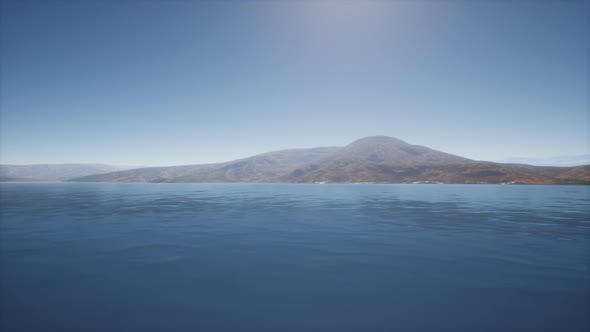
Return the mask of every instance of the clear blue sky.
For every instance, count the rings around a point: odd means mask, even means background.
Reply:
[[[360,137],[380,134],[475,159],[498,160],[513,156],[541,158],[562,155],[577,155],[590,153],[590,1],[141,1],[2,1],[1,9],[1,65],[0,162],[9,164],[87,162],[132,165],[172,165],[224,161],[284,148],[344,145]]]

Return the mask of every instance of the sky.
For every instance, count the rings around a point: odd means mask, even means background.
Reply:
[[[7,164],[60,163],[97,163],[151,166],[193,164],[226,161],[274,150],[323,146],[342,146],[364,136],[387,135],[412,143],[474,159],[497,161],[513,159],[548,160],[557,156],[578,156],[590,154],[590,1],[462,1],[337,1],[284,1],[56,0],[52,1],[0,0],[0,163]]]

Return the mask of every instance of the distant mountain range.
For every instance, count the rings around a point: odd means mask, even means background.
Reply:
[[[77,177],[69,181],[92,182],[280,182],[303,183],[449,183],[532,184],[590,184],[590,165],[571,167],[544,167],[521,164],[511,164],[477,161],[416,145],[412,145],[395,138],[383,136],[373,136],[360,139],[344,147],[329,147],[276,151],[224,163],[197,165],[143,168]]]
[[[512,157],[499,161],[505,163],[512,163],[527,164],[539,166],[553,166],[566,167],[584,165],[590,164],[590,154],[584,154],[584,155],[548,157],[542,158],[520,157]]]
[[[95,174],[115,172],[127,169],[134,168],[129,166],[118,166],[99,164],[36,164],[32,165],[0,165],[0,181],[59,181],[79,177]]]

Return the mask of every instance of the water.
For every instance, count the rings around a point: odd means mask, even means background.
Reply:
[[[424,185],[300,185],[278,184],[163,184],[3,183],[0,187],[1,330],[8,331],[584,331],[590,330],[590,187],[566,186]]]

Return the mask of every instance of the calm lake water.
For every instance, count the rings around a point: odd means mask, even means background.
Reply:
[[[4,183],[0,185],[0,310],[2,331],[588,331],[590,327],[590,187],[570,186],[422,185],[187,184]]]

